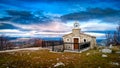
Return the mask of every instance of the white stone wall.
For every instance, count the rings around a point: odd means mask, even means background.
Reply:
[[[73,43],[74,43],[74,38],[78,38],[79,39],[79,43],[83,43],[85,38],[86,40],[86,42],[90,42],[90,48],[94,48],[96,45],[96,38],[85,34],[79,33],[78,32],[80,31],[73,30],[74,33],[69,34],[64,36],[63,39],[64,42]],[[72,44],[73,45],[69,44],[65,44],[65,49],[74,50],[74,45]],[[68,38],[69,40],[70,41],[67,40]]]
[[[73,48],[74,48],[72,44],[69,44],[69,43],[73,43],[72,40],[72,34],[70,34],[68,35],[64,37],[63,36],[63,40],[66,44],[64,44],[66,50],[73,50]],[[67,40],[68,38],[69,40],[70,41]],[[68,43],[68,44],[67,44],[67,43]]]
[[[68,50],[73,50],[73,45],[71,44],[65,44],[65,49]]]

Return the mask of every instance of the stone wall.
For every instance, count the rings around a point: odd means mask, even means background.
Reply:
[[[63,41],[66,42],[71,43],[75,43],[73,42],[74,40],[72,39],[77,38],[79,39],[79,43],[88,42],[90,42],[90,47],[91,49],[95,47],[96,45],[96,38],[86,34],[80,33],[80,30],[78,29],[73,29],[72,31],[73,33],[68,34],[64,36],[63,37]],[[69,49],[74,50],[74,45],[72,44],[65,44],[65,49],[68,49],[71,50]],[[85,42],[85,40],[86,40],[86,41]]]

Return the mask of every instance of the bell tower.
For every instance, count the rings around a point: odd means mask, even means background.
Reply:
[[[74,24],[74,29],[78,29],[80,25],[78,24],[80,23],[76,22]]]
[[[79,35],[80,31],[81,31],[80,26],[78,22],[75,22],[73,26],[75,27],[72,29],[72,33],[75,34]]]

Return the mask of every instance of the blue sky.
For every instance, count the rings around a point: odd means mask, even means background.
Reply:
[[[105,34],[106,32],[115,31],[115,30],[117,26],[120,22],[120,4],[119,6],[120,1],[118,0],[0,0],[0,35],[3,35],[13,37],[60,37],[65,34],[70,33],[72,28],[73,28],[73,23],[76,21],[78,21],[82,30],[82,32],[95,36],[99,39],[101,38],[105,38]]]

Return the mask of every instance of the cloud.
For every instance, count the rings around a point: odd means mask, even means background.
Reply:
[[[7,10],[5,11],[9,14],[7,15],[14,16],[20,16],[21,18],[21,16],[25,17],[28,16],[29,17],[33,15],[28,11],[24,11],[12,10]]]
[[[103,38],[107,30],[108,31],[114,31],[116,28],[116,23],[118,23],[120,19],[120,4],[119,6],[120,1],[116,0],[76,0],[36,0],[0,0],[0,8],[1,6],[0,13],[0,34],[3,34],[8,36],[31,37],[60,37],[65,34],[67,34],[71,32],[74,21],[77,20],[80,22],[82,31],[87,32],[87,33],[98,37],[99,38]],[[73,20],[72,21],[72,22],[69,21]],[[63,21],[60,20],[62,19]],[[93,4],[94,2],[94,6]]]
[[[81,26],[79,27],[81,27],[83,31],[115,31],[117,26],[117,24],[111,23],[107,24],[109,23],[103,22],[100,20],[89,20],[91,21],[84,22],[80,22]]]
[[[73,27],[66,24],[59,20],[54,20],[54,21],[47,23],[43,23],[45,24],[41,23],[27,24],[28,25],[24,24],[20,24],[11,22],[3,22],[3,23],[7,24],[5,23],[10,24],[22,30],[29,30],[27,31],[32,30],[40,31],[51,32],[62,32],[71,31],[69,30]]]
[[[18,1],[29,2],[33,2],[31,3],[38,2],[42,3],[40,2],[45,3],[54,3],[55,2],[60,3],[58,2],[62,3],[60,2],[65,3],[93,3],[94,2],[95,3],[103,2],[107,3],[105,2],[109,3],[107,2],[112,3],[110,2],[114,3],[118,2],[119,4],[120,1],[118,0],[73,0],[75,1],[71,0],[41,0],[43,1],[39,0],[20,0]]]
[[[20,28],[18,29],[2,29],[0,33],[1,34],[3,34],[7,36],[14,37],[62,37],[64,35],[72,32],[73,25],[74,21],[69,21],[65,23],[61,22],[63,21],[58,20],[54,20],[54,21],[48,23],[42,24],[44,23],[28,24],[21,24],[10,22],[3,22],[1,23],[8,24],[9,24],[15,27]],[[91,21],[83,22],[79,21],[80,25],[80,27],[82,31],[83,32],[90,35],[98,37],[96,38],[98,39],[104,39],[105,37],[106,31],[115,31],[117,24],[110,23],[108,24],[105,22],[100,21],[102,20],[89,20]]]
[[[29,37],[61,37],[65,34],[67,34],[71,32],[72,32],[73,24],[75,22],[69,22],[63,23],[63,22],[59,20],[55,20],[49,23],[43,24],[26,24],[28,25],[24,24],[20,24],[9,22],[3,22],[3,23],[7,24],[5,23],[13,25],[15,27],[20,28],[16,30],[19,30],[19,32],[14,32],[14,28],[13,31],[13,33],[8,31],[8,32],[5,30],[3,30],[0,32],[6,34],[4,35],[13,36],[17,36],[24,37],[22,36],[26,37],[24,36]],[[80,23],[80,27],[83,33],[84,32],[89,34],[90,33],[94,35],[92,36],[96,36],[98,38],[102,37],[101,38],[105,37],[102,35],[105,35],[106,31],[115,31],[117,24],[113,24],[113,23],[108,24],[99,20],[90,20],[92,21],[82,22],[78,22]]]
[[[20,24],[9,22],[2,22],[5,24],[9,24],[15,27],[20,28],[18,29],[14,30],[16,29],[11,29],[7,28],[1,29],[0,33],[1,32],[0,34],[3,34],[7,36],[12,36],[17,37],[15,36],[19,37],[17,36],[21,37],[25,36],[24,37],[26,36],[27,37],[58,37],[59,36],[60,37],[65,34],[68,33],[69,33],[70,29],[71,31],[71,26],[67,25],[64,23],[60,21],[57,20],[50,23],[44,24],[26,24],[28,25],[24,24]]]
[[[12,33],[16,32],[14,33],[19,32],[21,31],[14,29],[3,29],[1,30],[0,31],[1,32],[6,32],[9,33],[7,32]]]
[[[19,28],[11,24],[5,23],[0,23],[0,29],[19,29]]]
[[[92,36],[94,36],[98,39],[105,39],[105,33],[98,33],[90,32],[86,32],[84,33]]]
[[[120,14],[120,10],[116,10],[111,8],[100,9],[102,8],[90,8],[85,11],[82,11],[68,14],[61,16],[61,19],[65,21],[70,20],[75,20],[84,21],[88,21],[92,19],[99,19],[105,22],[109,22],[114,23],[112,22],[117,23],[118,23],[120,19],[120,15],[119,17]],[[114,18],[114,19],[113,20],[113,18]]]
[[[2,17],[1,16],[0,21],[6,21],[18,23],[22,24],[26,24],[37,23],[47,23],[51,21],[51,19],[47,16],[46,16],[41,12],[43,11],[35,11],[34,13],[30,11],[24,11],[20,10],[22,11],[18,10],[6,10],[6,12],[8,15],[4,17]]]
[[[73,0],[43,0],[43,1],[40,0],[20,0],[20,1],[25,1],[25,2],[46,2],[46,3],[51,3],[51,2],[73,2]],[[82,1],[82,0],[74,0],[74,2],[88,2],[88,1]],[[90,2],[90,1],[89,2]]]

